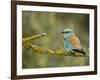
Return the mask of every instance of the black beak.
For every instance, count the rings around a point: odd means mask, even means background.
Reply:
[[[62,31],[61,33],[63,34],[67,32]]]

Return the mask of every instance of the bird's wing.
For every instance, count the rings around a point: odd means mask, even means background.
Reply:
[[[74,35],[72,37],[71,35],[68,39],[68,42],[72,44],[74,46],[72,47],[78,49],[81,48],[80,40]]]

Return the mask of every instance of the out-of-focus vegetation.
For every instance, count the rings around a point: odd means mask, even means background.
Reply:
[[[83,48],[88,49],[89,47],[89,16],[88,14],[84,14],[66,13],[62,13],[44,12],[37,12],[27,11],[23,11],[22,14],[22,33],[23,38],[28,37],[32,35],[35,35],[41,33],[47,33],[47,36],[36,40],[32,41],[32,44],[36,45],[53,50],[55,51],[56,49],[65,50],[63,43],[63,36],[60,32],[64,30],[65,28],[69,28],[73,30],[75,34],[76,35],[78,36],[80,40],[83,47]],[[22,58],[22,68],[38,68],[55,67],[59,67],[76,66],[84,66],[89,65],[89,61],[88,57],[82,57],[64,56],[55,55],[41,54],[36,54],[39,52],[36,52],[29,48],[29,49],[23,47]]]

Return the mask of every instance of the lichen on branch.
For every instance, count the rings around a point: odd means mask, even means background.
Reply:
[[[44,36],[46,36],[46,33],[42,33],[42,34],[35,35],[25,38],[24,37],[22,41],[23,43],[23,47],[25,48],[29,48],[36,52],[37,53],[42,54],[46,54],[57,55],[70,56],[76,56],[75,53],[68,52],[67,50],[58,50],[60,49],[53,50],[46,48],[35,45],[30,42],[33,40],[38,39]],[[82,55],[85,56],[87,55]],[[80,55],[79,54],[79,56],[80,56]]]

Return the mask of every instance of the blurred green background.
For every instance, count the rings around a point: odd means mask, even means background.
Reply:
[[[63,42],[63,36],[60,32],[64,30],[65,28],[69,28],[73,30],[76,36],[80,39],[82,47],[85,49],[88,49],[89,47],[89,14],[85,14],[71,13],[66,13],[44,12],[26,11],[22,11],[22,36],[23,38],[43,33],[47,33],[47,36],[33,41],[33,44],[36,45],[40,46],[45,48],[45,47],[53,50],[60,49],[65,50]],[[81,57],[65,56],[53,55],[43,54],[39,54],[30,49],[25,49],[23,46],[22,59],[22,68],[40,68],[55,67],[59,67],[76,66],[84,66],[89,65],[89,57]]]

